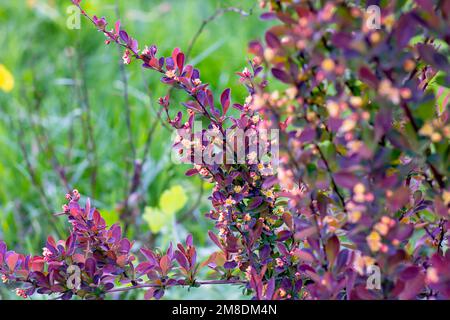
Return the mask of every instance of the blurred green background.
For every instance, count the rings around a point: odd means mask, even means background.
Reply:
[[[168,87],[160,83],[159,75],[149,70],[142,70],[139,63],[121,67],[121,54],[116,46],[104,44],[104,36],[81,16],[81,29],[69,29],[66,25],[70,0],[0,0],[0,83],[0,130],[0,238],[7,242],[9,248],[24,253],[40,254],[48,234],[58,238],[67,238],[69,227],[64,217],[53,217],[53,213],[59,212],[67,189],[77,188],[83,196],[89,196],[110,225],[120,219],[128,237],[136,240],[135,250],[143,245],[166,247],[169,241],[182,241],[188,232],[192,233],[203,258],[215,250],[207,235],[213,224],[202,215],[209,210],[208,196],[212,186],[195,177],[189,179],[183,175],[189,166],[174,164],[170,157],[173,131],[159,120],[157,99],[167,93]],[[251,14],[245,17],[235,12],[227,12],[208,23],[195,43],[188,61],[201,70],[202,80],[211,84],[217,97],[225,87],[231,87],[234,101],[242,100],[246,95],[235,74],[247,65],[247,42],[261,37],[267,25],[258,18],[261,12],[255,0],[168,0],[82,0],[83,5],[88,13],[107,17],[111,27],[119,15],[124,28],[143,45],[158,44],[159,54],[169,55],[175,46],[185,51],[203,22],[218,9],[233,6]],[[241,287],[212,286],[190,290],[179,288],[169,291],[165,299],[234,299],[242,297]],[[0,299],[16,299],[12,287],[0,285]],[[185,96],[173,91],[172,106],[176,109]],[[139,181],[135,180],[136,163],[144,163]],[[132,292],[119,298],[142,298],[143,292]]]

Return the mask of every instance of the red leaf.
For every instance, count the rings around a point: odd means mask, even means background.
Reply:
[[[156,289],[154,288],[150,288],[149,291],[148,289],[144,295],[144,298],[147,300],[149,300],[153,298],[154,294]]]
[[[373,88],[377,87],[378,83],[378,79],[374,73],[368,68],[363,66],[363,67],[360,68],[359,72],[359,76],[361,79],[361,81],[367,84]]]
[[[307,250],[296,249],[293,254],[294,256],[298,258],[302,261],[307,263],[311,263],[315,260],[313,255],[309,252],[305,251]]]
[[[215,235],[212,231],[208,231],[208,234],[210,238],[218,247],[222,249],[222,246],[216,234]]]
[[[332,266],[339,252],[340,248],[340,244],[339,240],[336,235],[334,235],[327,241],[326,246],[326,254],[329,265],[330,266]]]
[[[171,262],[168,256],[166,255],[165,255],[161,258],[160,262],[160,266],[163,274],[166,275],[169,270],[171,266]]]
[[[36,257],[38,256],[34,257],[33,256],[31,263],[31,271],[36,272],[43,272],[44,268],[44,261],[42,257]]]
[[[6,257],[6,263],[10,271],[14,271],[18,260],[19,258],[19,254],[15,253],[11,253],[10,255]]]
[[[223,110],[223,114],[224,116],[227,112],[229,108],[230,104],[230,94],[231,90],[228,88],[222,92],[221,97],[220,99]]]
[[[120,267],[124,267],[127,261],[127,255],[123,255],[119,256],[116,260],[116,262]]]
[[[172,54],[171,56],[174,62],[176,63],[178,54],[180,53],[180,49],[178,48],[174,48],[173,52],[172,50]]]
[[[176,57],[176,60],[177,66],[180,72],[180,75],[182,72],[184,67],[185,57],[184,53],[180,52]]]
[[[193,168],[188,170],[185,173],[186,176],[191,176],[195,175],[199,173],[197,169]]]

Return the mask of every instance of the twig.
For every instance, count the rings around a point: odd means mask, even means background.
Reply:
[[[428,146],[425,152],[425,161],[431,170],[441,190],[444,190],[446,186],[443,175],[439,172],[437,168],[428,160],[428,156],[431,152],[430,148]],[[401,104],[402,109],[404,110],[405,114],[410,122],[417,136],[419,135],[419,130],[418,125],[417,125],[410,109],[407,103],[403,101]]]
[[[347,212],[345,204],[345,200],[341,193],[340,192],[336,183],[333,176],[333,173],[329,165],[327,160],[324,155],[318,144],[314,143],[315,147],[317,148],[321,158],[325,165],[328,173],[329,173],[332,185],[333,191],[336,193],[340,200],[344,212]]]
[[[247,284],[247,281],[239,280],[206,280],[202,281],[195,281],[195,285],[220,285],[224,284],[233,285],[237,285],[241,284],[242,285]],[[125,287],[112,289],[107,291],[107,293],[122,292],[128,291],[136,289],[155,288],[159,288],[163,287],[162,285],[158,284],[141,284],[135,286]],[[177,283],[169,286],[189,286],[186,284],[181,284]]]
[[[129,146],[131,151],[131,164],[134,169],[132,175],[130,172],[130,161],[126,161],[126,180],[131,182],[125,187],[125,196],[123,213],[122,213],[125,223],[125,230],[128,230],[130,212],[129,203],[130,198],[140,184],[141,166],[137,159],[137,152],[133,137],[131,117],[131,110],[129,101],[128,82],[127,74],[123,63],[119,62],[119,67],[123,85],[123,95],[125,114],[125,119]],[[115,8],[117,19],[120,19],[119,2],[116,0]],[[121,56],[121,48],[117,46],[119,57]]]

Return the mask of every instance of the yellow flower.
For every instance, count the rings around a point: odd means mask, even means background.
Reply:
[[[368,244],[372,252],[376,252],[380,250],[382,245],[381,241],[381,237],[379,233],[375,231],[372,231],[366,238]]]
[[[355,211],[351,211],[349,214],[349,221],[352,223],[357,223],[360,219],[362,215],[361,211],[357,210]]]
[[[36,4],[36,0],[27,0],[27,6],[30,8],[34,8],[34,7]]]
[[[335,64],[333,60],[329,58],[323,60],[321,66],[324,71],[329,72],[333,71],[335,67]]]
[[[445,190],[443,193],[443,199],[446,206],[450,203],[450,191]]]
[[[235,194],[236,193],[240,193],[242,190],[243,189],[242,186],[235,186],[234,189]]]
[[[0,89],[4,91],[5,92],[11,92],[14,87],[14,78],[10,71],[2,64],[0,64]]]

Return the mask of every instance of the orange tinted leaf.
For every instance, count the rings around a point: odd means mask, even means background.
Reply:
[[[163,274],[167,274],[167,273],[170,268],[170,258],[166,255],[165,255],[161,258],[160,262],[160,266],[163,273]]]

